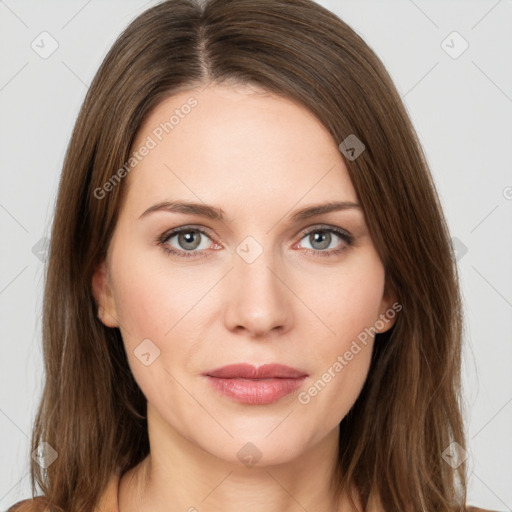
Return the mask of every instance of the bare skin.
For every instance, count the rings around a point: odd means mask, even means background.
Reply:
[[[289,215],[308,206],[341,201],[359,203],[338,147],[322,124],[302,106],[250,86],[211,86],[179,93],[159,104],[140,129],[133,147],[137,148],[192,95],[198,103],[129,174],[127,195],[105,261],[96,271],[92,284],[104,325],[120,328],[133,375],[148,401],[149,456],[120,480],[119,501],[121,512],[217,511],[232,512],[250,508],[251,512],[349,511],[346,495],[337,503],[328,486],[337,459],[338,425],[354,403],[367,377],[374,336],[337,372],[332,365],[352,347],[359,334],[385,316],[397,299],[385,289],[385,270],[372,242],[361,207],[352,207],[291,221]],[[308,375],[299,390],[268,405],[240,404],[214,390],[202,373],[221,366],[243,362],[253,364],[280,363],[302,370]],[[140,216],[155,203],[178,200],[218,206],[224,213],[224,220],[183,212],[157,211]],[[145,366],[133,351],[147,338],[161,353],[151,364]],[[191,225],[187,246],[177,233],[159,246],[156,240],[171,229]],[[253,465],[243,461],[238,452],[245,446],[253,447]],[[328,228],[344,230],[354,238],[351,244]],[[317,393],[307,391],[321,378],[325,384]],[[186,258],[164,252],[164,247],[190,255]],[[377,331],[386,331],[395,323],[393,318]],[[244,254],[258,255],[249,263]],[[200,242],[191,250],[191,241]]]

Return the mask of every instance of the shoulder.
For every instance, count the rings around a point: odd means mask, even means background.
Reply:
[[[27,499],[20,501],[8,508],[6,512],[39,512],[44,510],[46,503],[46,499],[43,497],[38,497],[31,499]]]
[[[105,489],[98,502],[97,511],[100,512],[118,512],[117,491],[120,479],[120,474],[118,472],[112,475]],[[20,501],[10,507],[6,512],[44,512],[47,501],[47,498],[43,496],[39,496],[34,498]]]
[[[20,501],[9,508],[6,512],[43,512],[45,507],[46,501],[45,497],[36,497],[36,498]],[[114,492],[115,486],[118,482],[119,476],[112,478],[106,491],[102,498],[100,505],[100,510],[104,509],[109,510],[117,510],[117,500]],[[472,506],[468,506],[465,512],[496,512],[488,509],[484,509]]]

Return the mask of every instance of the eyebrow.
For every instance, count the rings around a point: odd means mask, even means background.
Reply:
[[[151,206],[142,213],[139,218],[141,219],[152,213],[159,211],[164,211],[202,216],[210,219],[223,221],[225,218],[222,208],[202,203],[186,202],[185,201],[164,201]],[[362,210],[360,204],[349,201],[342,201],[340,202],[332,202],[313,205],[308,206],[295,211],[287,217],[287,222],[297,222],[307,219],[311,217],[336,211],[340,211],[352,209],[358,209]]]

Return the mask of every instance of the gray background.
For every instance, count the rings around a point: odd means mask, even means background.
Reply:
[[[512,279],[512,0],[445,1],[409,0],[383,1],[325,0],[318,2],[337,13],[363,37],[383,61],[395,81],[422,142],[442,200],[457,251],[466,315],[464,369],[470,473],[469,503],[497,510],[512,510]],[[65,150],[82,100],[97,68],[118,34],[134,17],[156,2],[131,1],[0,1],[0,184],[0,311],[1,345],[0,370],[0,510],[29,495],[28,461],[30,428],[42,386],[40,327],[45,244],[40,240],[49,236],[54,201]],[[39,53],[51,50],[52,38],[59,46],[53,54],[44,59]]]

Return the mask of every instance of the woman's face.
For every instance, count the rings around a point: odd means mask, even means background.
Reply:
[[[384,294],[385,274],[339,149],[323,125],[304,108],[289,100],[273,96],[253,87],[210,86],[177,94],[161,103],[143,123],[133,147],[138,159],[126,178],[128,188],[105,263],[97,270],[93,281],[103,323],[121,330],[131,371],[148,401],[149,429],[189,442],[221,460],[247,463],[247,454],[260,465],[292,460],[334,432],[361,392],[369,368],[375,328],[383,332],[395,322],[384,317],[395,299]],[[219,367],[241,363],[252,365],[281,364],[297,370],[297,376],[289,379],[271,369],[266,380],[206,376]],[[342,209],[298,215],[304,209],[334,203],[349,203]],[[171,231],[186,228],[181,234]]]

